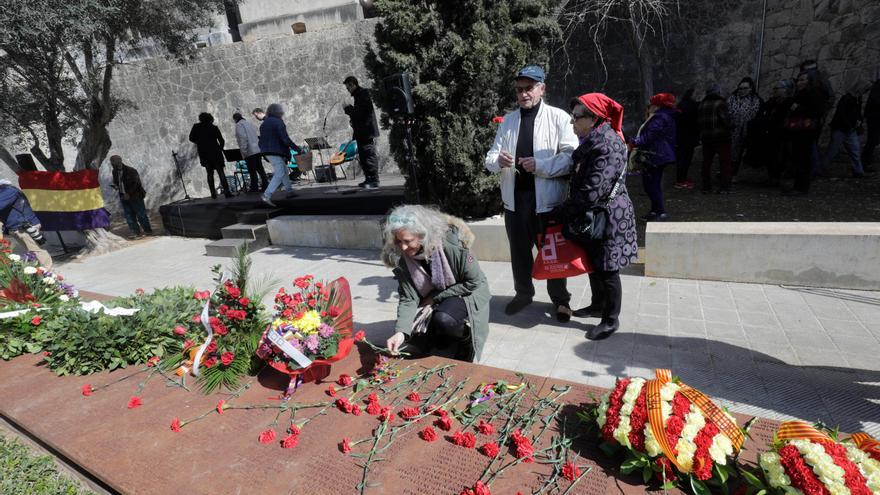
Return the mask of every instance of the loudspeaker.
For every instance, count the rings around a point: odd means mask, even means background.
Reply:
[[[31,154],[26,153],[24,154],[19,154],[15,155],[16,160],[18,164],[23,170],[28,171],[37,171],[36,165],[33,158]]]
[[[404,72],[392,75],[383,79],[385,92],[388,94],[391,104],[391,115],[414,115],[414,104],[411,92],[411,83],[409,74]]]
[[[326,164],[321,166],[315,166],[314,171],[315,177],[317,182],[322,183],[328,182],[336,180],[335,168]]]

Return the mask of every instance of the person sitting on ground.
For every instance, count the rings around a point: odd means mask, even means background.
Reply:
[[[0,230],[2,234],[10,237],[18,245],[16,250],[20,253],[33,253],[40,265],[48,270],[52,270],[53,264],[51,256],[41,245],[47,242],[41,232],[41,225],[40,221],[33,211],[25,194],[19,189],[12,185],[9,180],[0,180]]]
[[[645,221],[662,221],[668,218],[663,199],[662,180],[664,168],[676,162],[675,145],[676,141],[675,106],[675,96],[669,93],[660,93],[651,97],[648,112],[649,116],[640,128],[636,137],[632,141],[632,145],[645,155],[644,166],[642,172],[644,190],[650,199],[652,210],[641,219]]]
[[[454,346],[454,359],[472,362],[479,359],[488,334],[490,294],[487,280],[469,248],[475,238],[462,219],[446,215],[432,208],[416,205],[398,206],[391,211],[384,225],[382,260],[392,270],[398,282],[399,300],[395,333],[386,341],[390,353],[407,352],[413,355],[420,355],[438,348]]]
[[[146,193],[141,181],[137,170],[123,163],[121,156],[113,154],[110,158],[112,169],[112,180],[111,187],[117,190],[123,209],[124,215],[132,235],[139,237],[143,235],[141,229],[148,235],[152,235],[153,231],[146,210],[144,200]]]
[[[260,128],[259,147],[262,153],[268,160],[273,168],[273,176],[262,195],[262,201],[273,207],[277,206],[271,200],[272,195],[279,186],[283,185],[286,192],[291,193],[293,189],[287,166],[292,148],[296,153],[302,153],[302,149],[294,143],[288,134],[286,126],[283,120],[284,110],[281,104],[271,103],[267,110],[268,114],[263,121]]]
[[[623,108],[615,101],[601,93],[589,93],[571,101],[571,122],[580,142],[572,156],[574,168],[570,181],[569,196],[557,214],[562,218],[575,218],[597,206],[607,206],[609,214],[604,239],[588,242],[583,246],[594,271],[589,275],[592,298],[590,306],[574,311],[575,316],[601,317],[601,323],[589,329],[586,337],[593,340],[605,339],[619,328],[619,317],[622,301],[622,289],[619,269],[637,261],[638,250],[633,207],[625,185],[627,150],[621,128],[623,120]]]

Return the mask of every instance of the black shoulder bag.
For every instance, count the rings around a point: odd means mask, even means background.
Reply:
[[[626,166],[624,166],[613,188],[603,203],[589,208],[585,211],[569,216],[564,221],[562,233],[565,238],[580,244],[605,240],[610,213],[610,205],[617,195],[626,174]]]

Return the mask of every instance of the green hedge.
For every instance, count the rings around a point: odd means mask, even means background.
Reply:
[[[0,433],[0,493],[7,495],[74,495],[95,493],[83,487],[77,482],[68,478],[61,474],[50,456],[35,455],[25,446],[17,440],[6,438]]]

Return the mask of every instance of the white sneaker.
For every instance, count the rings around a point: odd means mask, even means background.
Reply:
[[[261,196],[262,201],[268,205],[272,207],[277,207],[277,205],[271,201],[272,200],[265,196]]]

